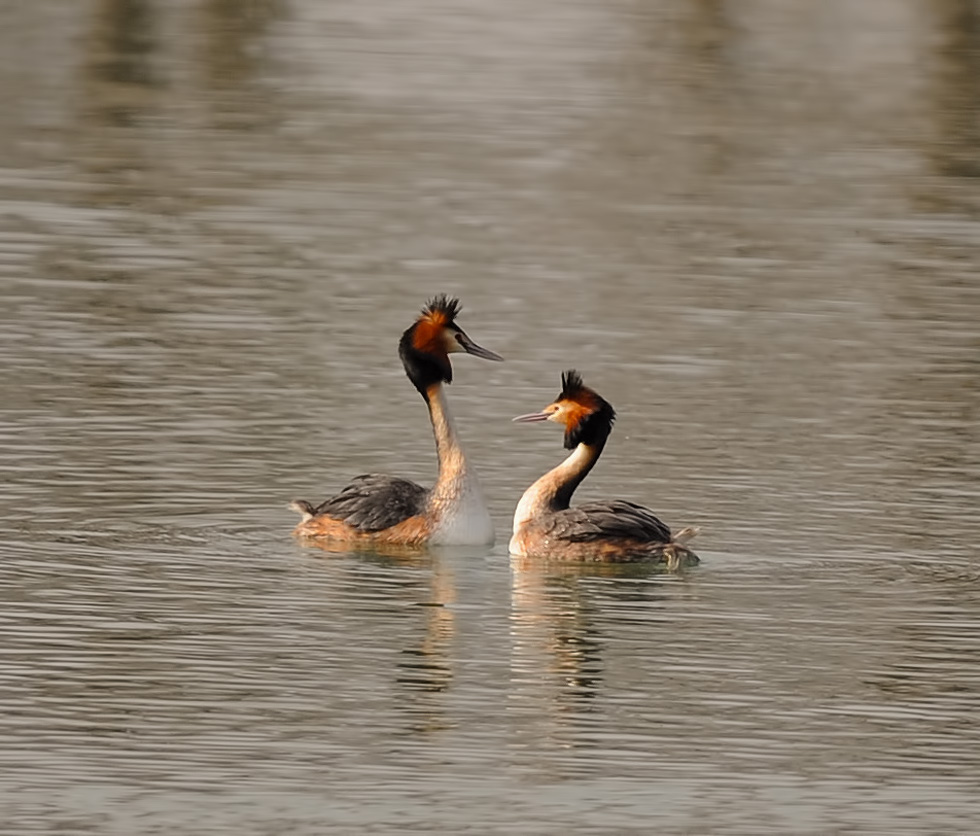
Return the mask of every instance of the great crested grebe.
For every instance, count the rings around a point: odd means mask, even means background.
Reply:
[[[399,354],[407,375],[427,404],[435,438],[440,473],[433,488],[426,489],[406,479],[377,474],[360,475],[336,495],[315,507],[303,499],[292,502],[290,507],[304,516],[294,531],[297,536],[352,543],[418,546],[429,544],[480,545],[493,543],[493,526],[478,479],[464,456],[442,385],[452,381],[451,353],[462,352],[497,362],[504,358],[475,344],[454,321],[461,308],[458,299],[439,294],[428,302],[414,324],[403,333],[399,345]]]
[[[594,466],[601,454],[615,419],[614,408],[593,390],[585,386],[578,372],[570,370],[562,374],[562,390],[554,402],[540,412],[513,418],[517,422],[555,421],[565,427],[564,446],[573,451],[562,463],[537,480],[523,495],[516,509],[509,552],[518,556],[580,561],[623,562],[642,560],[662,561],[672,567],[697,564],[700,559],[684,544],[698,532],[696,528],[687,528],[673,535],[668,527],[647,508],[624,500],[597,501],[570,507],[571,496]]]

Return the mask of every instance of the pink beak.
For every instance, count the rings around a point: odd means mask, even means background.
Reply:
[[[541,412],[537,413],[532,413],[519,416],[512,419],[513,422],[520,422],[525,423],[546,421],[551,417],[551,413]]]

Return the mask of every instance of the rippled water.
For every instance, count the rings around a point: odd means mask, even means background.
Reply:
[[[0,816],[5,834],[310,834],[327,832],[674,833],[973,832],[980,817],[980,431],[979,188],[980,21],[971,3],[515,3],[65,0],[0,10],[0,486]],[[435,459],[424,409],[395,360],[396,339],[429,294],[459,293],[467,331],[508,363],[459,359],[450,398],[492,504],[499,544],[403,558],[327,553],[292,542],[290,497],[323,498],[357,473],[380,470],[431,482]],[[506,556],[510,514],[523,488],[563,455],[557,431],[509,424],[510,417],[545,405],[572,364],[619,409],[616,432],[581,497],[621,496],[650,504],[672,525],[700,524],[702,567],[682,576],[519,563]]]

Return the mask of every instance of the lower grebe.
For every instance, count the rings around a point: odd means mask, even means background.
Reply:
[[[565,427],[564,446],[573,451],[562,463],[537,480],[523,495],[516,509],[509,552],[518,556],[580,561],[617,562],[656,560],[674,567],[698,564],[699,558],[684,544],[698,532],[696,528],[687,528],[673,535],[668,527],[648,509],[624,500],[596,501],[570,508],[571,496],[599,459],[615,419],[614,408],[593,390],[585,386],[578,372],[570,370],[562,374],[562,390],[554,402],[540,412],[516,417],[515,422],[555,421]]]
[[[377,474],[360,475],[339,493],[316,507],[300,499],[289,506],[304,516],[293,532],[300,537],[358,544],[384,544],[408,546],[431,544],[480,545],[493,543],[494,530],[480,484],[459,443],[442,384],[452,382],[451,353],[464,352],[489,360],[502,361],[500,356],[475,344],[454,322],[462,307],[457,299],[439,295],[428,302],[414,324],[402,334],[398,352],[408,376],[427,404],[435,438],[440,471],[435,486],[428,490],[409,480]]]

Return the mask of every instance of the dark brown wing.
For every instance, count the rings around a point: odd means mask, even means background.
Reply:
[[[324,515],[344,522],[358,531],[371,532],[387,529],[410,517],[418,515],[424,510],[428,491],[417,484],[408,480],[379,474],[368,474],[357,477],[339,493],[314,509],[314,516]]]
[[[580,543],[621,539],[636,541],[640,543],[669,543],[671,539],[670,528],[648,509],[634,503],[622,500],[612,500],[587,503],[549,515],[543,533],[550,538]]]

